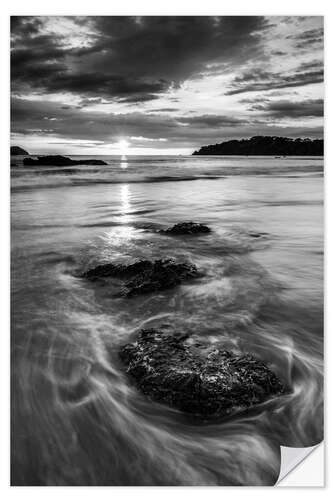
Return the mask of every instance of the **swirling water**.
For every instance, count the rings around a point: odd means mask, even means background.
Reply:
[[[22,158],[15,157],[12,166],[12,341],[12,485],[273,485],[279,475],[280,445],[301,447],[314,445],[322,440],[323,358],[323,158],[206,157],[104,157],[108,164],[102,167],[82,166],[72,168],[22,167]],[[129,381],[118,358],[118,350],[143,327],[163,325],[173,330],[186,331],[236,352],[250,352],[264,360],[280,377],[289,389],[286,394],[219,422],[198,424],[192,422],[179,412],[148,400]],[[168,257],[194,262],[205,277],[174,289],[130,299],[115,297],[111,286],[99,287],[78,277],[81,271],[100,262],[127,262],[142,258],[163,258]],[[186,219],[208,224],[214,230],[209,235],[171,238],[155,231]]]

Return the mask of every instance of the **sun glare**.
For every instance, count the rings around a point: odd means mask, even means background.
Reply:
[[[129,143],[124,138],[117,143],[117,145],[119,153],[121,156],[125,156],[128,154],[129,150]]]

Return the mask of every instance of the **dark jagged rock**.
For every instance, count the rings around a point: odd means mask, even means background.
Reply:
[[[195,265],[188,263],[176,263],[174,260],[168,259],[166,260],[157,260],[152,262],[147,260],[138,261],[132,264],[126,265],[118,265],[110,263],[101,265],[87,271],[82,276],[93,281],[114,278],[120,280],[124,286],[123,295],[130,296],[143,294],[170,288],[175,286],[188,279],[199,277],[200,275]]]
[[[63,166],[84,165],[107,165],[107,163],[102,160],[93,159],[79,160],[73,160],[67,157],[59,155],[50,155],[46,156],[38,156],[37,159],[29,158],[25,158],[22,163],[26,166]]]
[[[203,224],[192,222],[182,222],[175,225],[165,230],[161,230],[160,233],[168,235],[185,235],[202,234],[211,232],[211,229],[207,226]]]
[[[185,335],[174,336],[155,329],[141,331],[135,341],[124,346],[120,351],[119,355],[126,367],[127,371],[139,389],[152,400],[169,405],[182,411],[205,419],[222,417],[234,412],[246,409],[284,392],[284,387],[275,374],[261,361],[249,354],[239,355],[208,345],[191,343],[190,337]]]
[[[10,154],[14,156],[15,155],[28,155],[29,153],[22,148],[18,146],[12,146],[10,149]]]

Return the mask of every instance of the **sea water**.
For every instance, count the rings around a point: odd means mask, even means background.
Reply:
[[[279,475],[280,446],[307,447],[322,441],[323,351],[323,159],[310,157],[183,157],[103,156],[106,166],[42,167],[24,167],[21,157],[12,157],[11,176],[11,270],[12,484],[22,485],[273,485]],[[170,331],[184,332],[236,353],[250,353],[261,359],[280,377],[287,389],[285,394],[218,422],[194,423],[179,411],[149,400],[129,380],[118,356],[119,349],[142,328],[167,326]],[[172,289],[129,299],[115,296],[112,286],[100,286],[80,278],[80,274],[91,267],[105,262],[128,263],[141,259],[171,258],[194,263],[204,276]],[[183,221],[206,223],[212,230],[209,235],[175,237],[161,235],[158,230]]]

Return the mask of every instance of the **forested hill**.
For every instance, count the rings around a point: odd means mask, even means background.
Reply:
[[[228,141],[213,145],[203,146],[198,151],[194,151],[192,155],[264,155],[283,156],[287,155],[308,156],[322,156],[324,147],[323,140],[318,138],[314,140],[306,138],[304,139],[300,138],[294,139],[285,137],[265,136],[256,136],[249,139],[233,140]]]

